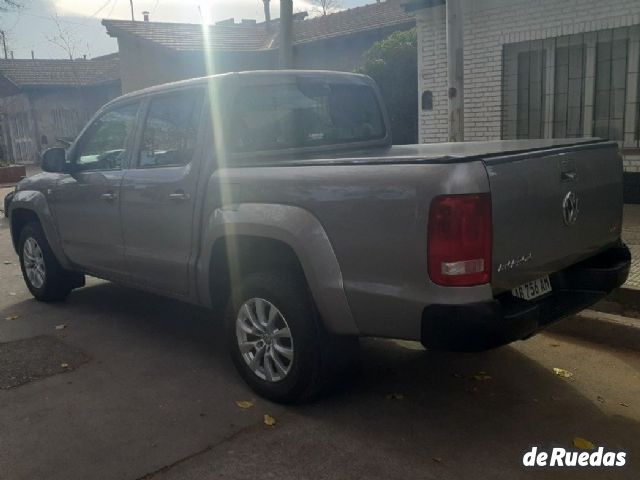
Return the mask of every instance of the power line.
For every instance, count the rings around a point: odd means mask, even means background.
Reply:
[[[72,21],[73,20],[68,20],[63,17],[58,17],[58,21],[72,25],[75,25],[81,27],[85,27],[89,24],[88,23]],[[22,15],[24,15],[45,20],[54,21],[55,21],[55,19],[51,17],[47,16],[30,13],[24,12],[22,12]]]
[[[110,18],[115,8],[118,3],[118,0],[115,0],[112,5],[110,10],[106,17],[106,18]]]
[[[156,2],[154,6],[151,11],[151,15],[153,15],[155,12],[160,2],[160,0],[156,0]]]
[[[107,0],[102,6],[91,15],[82,23],[85,25],[92,19],[108,6],[113,0]]]

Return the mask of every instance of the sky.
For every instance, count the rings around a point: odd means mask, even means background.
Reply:
[[[117,51],[117,42],[106,34],[106,29],[99,23],[103,18],[120,19],[131,19],[130,0],[16,0],[22,4],[22,8],[0,13],[0,29],[5,32],[8,51],[14,51],[14,58],[31,58],[32,49],[36,58],[68,58],[70,50],[75,59],[85,55],[90,58]],[[263,20],[262,0],[133,0],[135,20],[142,20],[142,11],[150,11],[150,21],[199,23],[203,20],[208,23],[233,17],[238,21],[243,18]],[[337,0],[342,9],[375,2],[377,0]],[[313,0],[294,0],[294,11],[311,11]],[[276,19],[279,15],[279,0],[271,0],[272,17]],[[4,54],[0,44],[0,55]]]

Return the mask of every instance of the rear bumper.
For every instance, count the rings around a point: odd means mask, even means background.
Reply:
[[[561,271],[551,275],[552,293],[535,301],[525,301],[512,296],[509,292],[499,295],[491,301],[459,305],[431,305],[425,308],[422,315],[421,341],[424,345],[431,348],[464,351],[474,351],[487,349],[529,337],[546,326],[590,306],[624,283],[628,277],[631,260],[630,252],[626,246],[622,245],[610,249]]]

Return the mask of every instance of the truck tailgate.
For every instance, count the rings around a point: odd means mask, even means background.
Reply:
[[[623,205],[622,162],[615,142],[601,142],[556,148],[539,149],[517,154],[491,157],[483,160],[487,169],[492,199],[493,231],[493,257],[492,284],[496,294],[560,270],[583,259],[593,255],[617,242],[620,237]]]

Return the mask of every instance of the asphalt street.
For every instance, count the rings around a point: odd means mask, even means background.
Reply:
[[[608,329],[574,317],[558,328],[523,342],[480,354],[427,353],[417,343],[375,339],[363,340],[363,373],[348,386],[309,405],[283,407],[257,398],[239,378],[227,357],[220,320],[205,310],[90,278],[86,287],[72,293],[65,303],[43,304],[32,299],[23,283],[5,218],[0,224],[0,479],[256,479],[393,479],[461,479],[568,478],[637,479],[640,475],[640,350],[640,336],[634,328]],[[625,467],[523,468],[522,457],[532,446],[571,448],[577,436],[609,450],[628,452]],[[264,425],[265,413],[277,420],[274,426]],[[240,408],[235,401],[251,401],[250,408]]]

